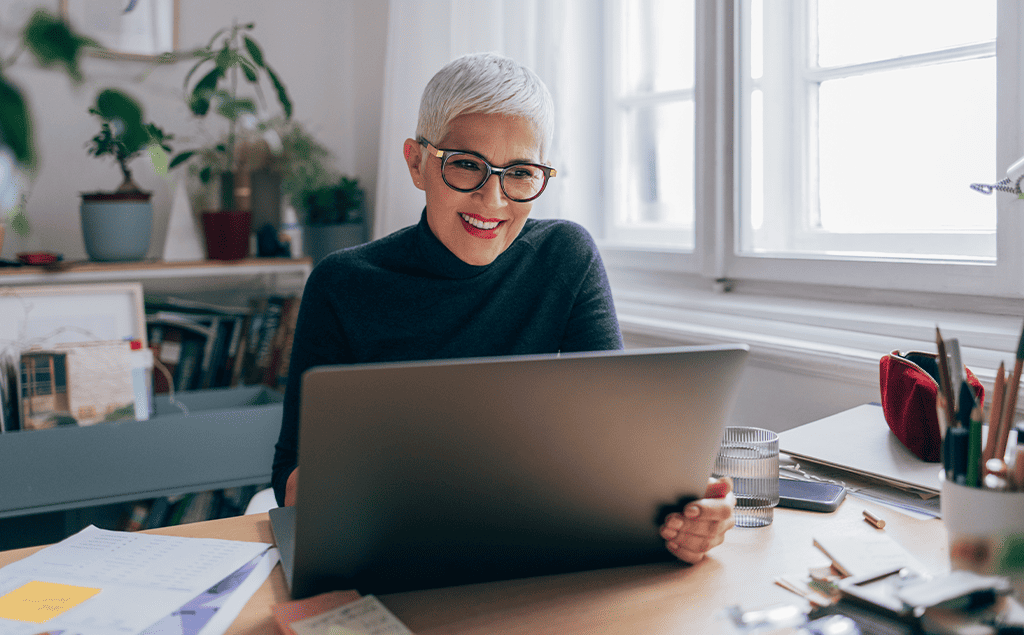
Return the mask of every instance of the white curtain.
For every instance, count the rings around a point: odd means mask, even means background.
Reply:
[[[512,57],[533,69],[547,83],[556,105],[556,133],[549,159],[559,172],[534,207],[533,216],[571,218],[586,225],[594,233],[599,233],[601,156],[598,150],[603,95],[598,90],[604,75],[600,55],[601,3],[585,0],[390,0],[389,5],[374,232],[375,239],[417,222],[424,205],[423,193],[413,186],[402,153],[403,141],[414,136],[421,93],[432,75],[454,58],[470,52],[494,51]]]

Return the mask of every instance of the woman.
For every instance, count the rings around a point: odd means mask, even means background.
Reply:
[[[528,219],[533,203],[557,172],[544,162],[553,134],[553,106],[547,89],[533,72],[510,59],[492,54],[474,54],[455,59],[432,78],[422,96],[416,139],[406,139],[403,150],[414,186],[425,192],[426,204],[419,223],[367,244],[332,254],[318,264],[307,281],[294,338],[281,432],[274,459],[273,484],[279,504],[293,505],[298,484],[297,454],[300,377],[307,368],[321,365],[622,349],[623,344],[604,268],[593,240],[583,227],[567,221]],[[699,562],[709,548],[721,543],[724,532],[733,525],[731,484],[726,480],[710,483],[705,499],[687,505],[684,514],[672,514],[660,529],[668,550],[684,561]]]

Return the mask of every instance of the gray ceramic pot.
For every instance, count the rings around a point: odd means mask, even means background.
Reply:
[[[153,215],[150,194],[143,192],[82,193],[81,212],[81,223],[85,249],[92,261],[137,261],[145,258],[149,249]]]

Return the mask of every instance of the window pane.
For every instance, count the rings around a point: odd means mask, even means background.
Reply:
[[[623,90],[625,94],[657,92],[693,88],[695,75],[694,36],[695,0],[627,0],[622,3],[623,21],[621,54],[623,77]]]
[[[691,100],[652,107],[643,107],[627,110],[625,115],[624,146],[616,176],[624,180],[625,201],[618,220],[627,225],[646,225],[655,224],[667,228],[692,228],[694,221],[694,105]]]
[[[996,1],[990,0],[817,0],[818,66],[826,67],[875,61],[994,40],[996,35],[995,29]]]
[[[820,228],[830,232],[864,232],[995,231],[995,197],[980,196],[968,186],[998,173],[995,163],[995,60],[990,58],[871,74],[821,83],[819,95]]]

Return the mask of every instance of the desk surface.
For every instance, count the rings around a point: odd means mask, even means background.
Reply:
[[[692,567],[674,563],[637,566],[381,596],[383,603],[417,635],[515,633],[631,633],[728,632],[717,616],[723,607],[734,605],[751,608],[798,600],[772,582],[777,575],[805,574],[810,567],[828,564],[828,559],[811,543],[815,534],[855,532],[867,535],[878,531],[863,520],[862,509],[868,509],[887,520],[886,533],[909,550],[934,573],[948,572],[948,552],[943,524],[937,520],[916,520],[849,496],[837,512],[830,514],[778,509],[773,524],[763,528],[735,528],[728,533],[724,544],[713,550],[705,561]],[[267,513],[153,530],[149,533],[266,542],[273,542]],[[289,599],[279,565],[251,599],[228,634],[273,634],[270,605]],[[15,561],[39,549],[32,548],[0,552],[0,567]]]

